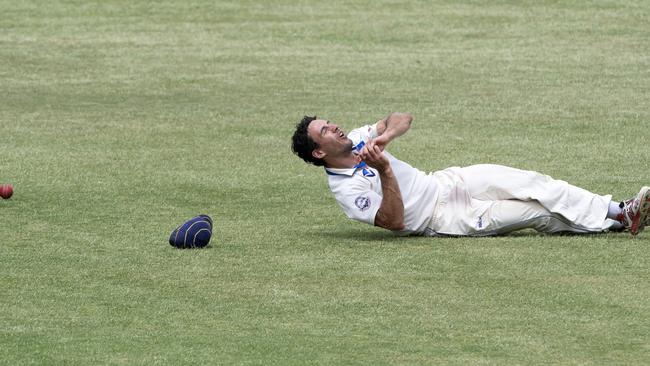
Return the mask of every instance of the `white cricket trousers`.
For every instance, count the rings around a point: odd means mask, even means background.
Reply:
[[[617,223],[606,218],[612,195],[598,195],[567,183],[533,171],[526,171],[498,165],[482,164],[462,168],[454,167],[433,173],[439,187],[439,192],[433,215],[425,234],[434,236],[440,235],[481,236],[496,235],[527,228],[531,228],[543,233],[591,233],[605,231]]]

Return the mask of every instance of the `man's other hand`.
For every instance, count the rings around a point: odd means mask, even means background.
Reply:
[[[378,145],[375,140],[370,140],[364,147],[361,152],[360,156],[362,160],[366,162],[368,166],[376,169],[381,172],[385,171],[388,168],[390,168],[390,163],[387,157],[382,152],[383,148]]]

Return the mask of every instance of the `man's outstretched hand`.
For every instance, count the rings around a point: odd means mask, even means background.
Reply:
[[[384,151],[389,142],[391,141],[389,136],[387,135],[389,134],[385,134],[379,136],[372,140],[371,141],[378,147],[380,151]]]

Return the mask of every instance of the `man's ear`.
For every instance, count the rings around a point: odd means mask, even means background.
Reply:
[[[326,153],[319,149],[316,149],[312,151],[312,156],[318,159],[323,159],[326,155]]]

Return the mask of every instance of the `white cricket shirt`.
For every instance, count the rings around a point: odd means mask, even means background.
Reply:
[[[379,174],[375,169],[362,163],[353,168],[345,169],[325,168],[330,189],[348,217],[352,219],[374,225],[375,217],[380,207],[383,196]],[[396,158],[386,151],[384,153],[389,160],[400,189],[404,206],[404,216],[405,230],[396,233],[403,235],[422,233],[431,219],[436,201],[438,192],[437,185],[432,174],[427,174]],[[351,131],[347,137],[351,139],[356,153],[360,152],[365,143],[378,136],[376,124],[362,127]]]

